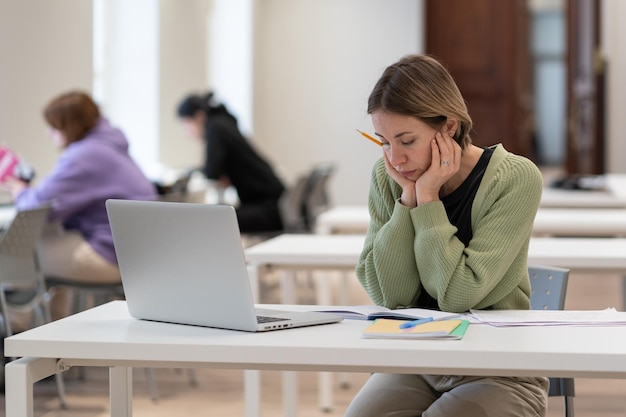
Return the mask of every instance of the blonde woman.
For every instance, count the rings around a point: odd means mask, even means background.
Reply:
[[[542,190],[542,177],[534,162],[508,152],[500,145],[481,147],[473,145],[470,136],[472,123],[463,98],[452,77],[441,63],[429,56],[411,54],[385,69],[369,97],[368,108],[378,139],[382,142],[382,156],[373,167],[369,199],[371,222],[356,271],[360,281],[374,303],[390,308],[419,307],[452,312],[464,312],[470,309],[529,309],[530,286],[527,269],[527,251],[533,223]],[[465,417],[544,416],[546,411],[548,378],[487,377],[474,376],[373,374],[347,409],[346,417]]]

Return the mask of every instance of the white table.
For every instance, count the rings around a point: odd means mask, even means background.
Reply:
[[[533,235],[540,236],[592,236],[596,237],[603,236],[611,237],[616,236],[626,236],[626,208],[550,208],[540,207],[536,215],[533,227]],[[316,232],[320,234],[366,234],[370,219],[367,206],[336,206],[320,214],[316,220]]]
[[[295,303],[294,271],[303,270],[327,270],[353,271],[360,255],[365,239],[365,235],[326,235],[284,234],[246,249],[245,253],[249,266],[250,278],[254,287],[258,287],[259,275],[276,268],[285,272],[281,283],[282,301],[286,305]],[[528,263],[536,265],[558,266],[579,272],[593,272],[626,274],[626,238],[557,238],[533,237],[530,242]],[[296,405],[290,398],[297,398],[297,383],[295,374],[284,374],[284,398],[287,415],[295,415]],[[322,372],[319,383],[319,402],[322,409],[332,408],[332,376]],[[318,286],[317,301],[319,305],[332,304],[331,293],[328,283],[323,279],[317,281]],[[347,279],[343,279],[339,294],[347,295],[349,291]],[[347,301],[339,304],[349,304]]]
[[[540,236],[601,237],[626,237],[626,208],[605,209],[591,208],[545,208],[541,207],[537,212],[533,226],[533,236]]]
[[[128,417],[132,416],[132,367],[220,368],[227,369],[419,373],[476,375],[626,378],[626,327],[572,327],[564,326],[499,328],[486,325],[471,325],[461,341],[362,339],[359,333],[369,322],[348,320],[336,324],[264,333],[249,333],[137,320],[130,317],[124,301],[115,301],[10,337],[5,340],[5,355],[21,358],[6,365],[6,417],[33,417],[33,383],[56,372],[66,370],[73,366],[105,366],[110,368],[110,394],[111,416]],[[247,416],[258,414],[258,403],[246,402]],[[307,310],[314,307],[275,305],[270,307]],[[254,399],[260,393],[246,393],[246,400]]]
[[[326,235],[284,234],[252,246],[245,250],[246,259],[251,266],[258,268],[268,267],[284,269],[354,269],[360,255],[365,239],[365,235]],[[626,274],[626,238],[600,238],[532,237],[530,241],[528,264],[556,266],[582,272],[601,272]]]
[[[605,178],[607,191],[565,190],[567,189],[544,188],[540,204],[540,206],[545,207],[578,208],[626,208],[626,174],[605,174]]]
[[[316,217],[315,224],[315,232],[319,234],[362,234],[366,233],[370,221],[370,217],[368,207],[364,205],[362,206],[335,206],[326,211],[321,213]]]

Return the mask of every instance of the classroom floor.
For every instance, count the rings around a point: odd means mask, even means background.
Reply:
[[[187,371],[171,369],[155,369],[160,399],[155,402],[151,400],[144,369],[135,369],[133,417],[196,416],[216,416],[225,417],[244,416],[243,393],[243,371],[196,369],[197,386],[192,386]],[[109,415],[108,400],[108,374],[106,368],[87,368],[84,381],[80,379],[78,369],[72,369],[66,377],[67,410],[60,410],[55,383],[47,380],[35,384],[35,417],[103,417]],[[623,417],[626,413],[626,380],[576,379],[575,417]],[[571,274],[566,302],[566,309],[597,309],[613,307],[623,310],[622,299],[622,282],[620,276]],[[343,412],[361,384],[367,379],[367,374],[350,374],[348,388],[343,388],[336,377],[335,406],[331,412],[322,412],[317,405],[317,373],[299,373],[299,391],[300,417],[329,417],[342,416]],[[281,416],[281,372],[263,371],[262,376],[263,403],[262,416]],[[299,302],[305,304],[313,303],[313,281],[303,275],[298,282]],[[278,302],[278,289],[276,283],[268,282],[262,285],[262,302],[269,303]],[[354,277],[351,278],[351,300],[355,305],[368,303],[367,297]],[[560,417],[564,415],[561,398],[550,398],[548,417]],[[0,417],[4,417],[4,396],[0,396]]]

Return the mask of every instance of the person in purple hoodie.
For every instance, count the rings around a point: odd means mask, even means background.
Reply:
[[[141,171],[128,153],[129,144],[122,131],[112,126],[106,118],[102,116],[97,105],[88,94],[80,91],[71,91],[52,99],[42,112],[50,130],[50,136],[61,152],[53,171],[35,185],[14,178],[7,185],[14,199],[17,210],[29,209],[48,204],[52,207],[48,226],[38,250],[41,268],[45,276],[54,276],[81,282],[113,283],[121,280],[105,205],[107,199],[157,200],[156,190],[153,184]],[[57,309],[53,303],[53,315],[64,316]]]

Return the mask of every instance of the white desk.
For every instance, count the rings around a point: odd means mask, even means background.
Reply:
[[[471,325],[461,341],[362,339],[359,333],[369,322],[346,320],[342,323],[258,334],[136,320],[130,318],[124,301],[115,301],[10,337],[5,340],[5,355],[23,357],[6,365],[6,417],[33,417],[33,382],[74,366],[105,366],[110,368],[110,388],[111,416],[128,417],[132,416],[132,367],[162,367],[313,371],[422,373],[477,375],[626,378],[626,327],[570,327],[564,326],[499,328],[486,325]],[[277,306],[271,308],[290,308],[311,309],[311,306]],[[246,409],[250,416],[259,411],[247,407],[254,405],[247,403]]]
[[[605,177],[607,191],[601,191],[568,190],[551,188],[546,187],[543,192],[540,204],[540,206],[545,207],[578,208],[626,208],[626,174],[606,174]]]
[[[540,207],[537,213],[533,227],[533,235],[540,236],[590,236],[601,237],[626,236],[626,208],[548,208]],[[316,220],[316,232],[320,234],[366,234],[370,219],[367,206],[336,206],[320,214]]]
[[[326,211],[321,213],[316,217],[315,224],[315,232],[319,234],[362,234],[366,233],[370,221],[370,217],[368,207],[364,205],[362,206],[335,206]]]
[[[275,268],[289,272],[300,270],[354,270],[364,244],[365,235],[324,235],[284,234],[260,243],[245,250],[245,254],[249,267],[250,278],[254,287],[258,286],[259,276],[269,269]],[[529,265],[542,265],[566,268],[574,272],[615,273],[626,275],[626,238],[598,238],[532,237],[530,241],[528,260]],[[291,304],[295,302],[292,276],[286,275],[281,284],[283,304]],[[318,304],[331,304],[329,288],[323,287],[324,281],[317,281],[323,286],[318,292]],[[346,293],[348,288],[342,288],[341,292]]]
[[[365,237],[364,235],[322,235],[284,234],[260,243],[245,250],[246,258],[249,264],[255,267],[270,267],[295,270],[304,269],[354,269],[360,255]],[[626,274],[626,238],[596,238],[532,237],[530,241],[528,264],[547,265],[568,268],[573,271],[617,273]]]
[[[258,287],[259,275],[273,268],[285,271],[281,285],[283,304],[292,304],[296,301],[293,276],[294,271],[306,269],[315,270],[323,269],[353,271],[360,255],[365,237],[364,235],[312,235],[284,234],[246,249],[245,254],[249,265],[250,279]],[[626,276],[626,238],[555,238],[533,237],[530,242],[528,262],[535,265],[557,266],[580,272],[619,273]],[[332,408],[332,377],[328,374],[320,374],[320,389],[319,399],[321,409]],[[285,378],[284,389],[285,408],[289,410],[286,415],[294,415],[295,404],[288,399],[297,396],[295,375],[287,374]],[[325,280],[318,280],[318,304],[332,304],[330,288]],[[349,291],[347,279],[343,279],[339,294],[347,295]],[[339,304],[349,304],[347,301]]]
[[[533,235],[538,236],[603,237],[622,237],[626,236],[626,208],[607,209],[579,208],[540,208],[537,212],[533,226]]]

